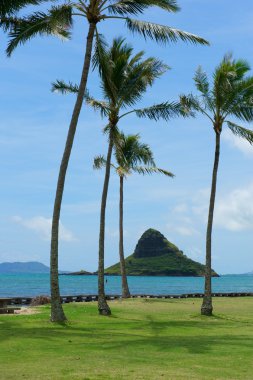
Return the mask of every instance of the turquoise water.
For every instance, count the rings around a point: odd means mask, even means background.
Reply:
[[[132,294],[145,294],[156,295],[192,293],[203,293],[204,279],[197,277],[154,277],[146,276],[144,277],[132,276],[128,278],[130,290]],[[0,274],[0,297],[10,297],[21,296],[26,297],[44,294],[49,294],[49,274],[10,274],[6,275]],[[97,276],[60,276],[61,295],[97,294]],[[253,292],[253,276],[228,275],[213,279],[213,292]],[[107,277],[106,290],[106,294],[121,294],[121,280],[119,276]]]

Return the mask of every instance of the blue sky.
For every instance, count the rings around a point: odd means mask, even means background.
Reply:
[[[50,222],[58,170],[74,100],[70,95],[65,97],[50,92],[50,83],[56,79],[79,81],[87,29],[79,20],[75,22],[72,41],[64,42],[51,38],[38,38],[17,49],[9,60],[5,56],[6,38],[1,35],[0,70],[1,117],[0,122],[0,211],[0,262],[34,260],[49,264]],[[173,180],[157,175],[151,177],[133,176],[128,178],[125,185],[125,256],[132,253],[139,238],[146,229],[152,227],[159,230],[190,257],[204,263],[205,251],[205,234],[208,202],[214,151],[214,134],[208,120],[201,118],[155,123],[130,117],[124,120],[120,126],[125,133],[140,133],[143,141],[152,147],[157,165],[173,172],[177,176]],[[144,19],[177,27],[205,37],[211,42],[211,47],[198,47],[181,43],[176,45],[158,46],[139,37],[130,35],[120,22],[101,24],[100,29],[110,42],[114,36],[126,36],[128,41],[134,45],[136,51],[144,49],[148,56],[155,56],[165,61],[171,68],[144,97],[140,106],[176,99],[179,94],[194,91],[193,80],[194,71],[200,64],[210,74],[226,52],[233,52],[235,56],[245,58],[253,65],[253,7],[252,0],[245,0],[243,4],[229,0],[180,0],[181,12],[173,16],[155,9],[146,13]],[[61,219],[60,268],[67,270],[97,270],[99,209],[104,173],[92,171],[93,156],[106,152],[106,139],[101,132],[105,121],[85,107],[81,115],[67,178]],[[243,273],[253,269],[252,257],[253,235],[253,147],[224,130],[223,136],[213,239],[213,267],[220,273]],[[106,244],[106,266],[118,262],[118,177],[113,173],[111,180],[107,213]],[[100,97],[99,83],[96,72],[89,77],[89,90],[95,97]]]

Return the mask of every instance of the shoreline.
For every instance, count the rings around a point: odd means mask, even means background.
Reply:
[[[130,299],[175,299],[198,298],[203,298],[204,294],[202,293],[189,293],[187,294],[173,294],[161,295],[141,294],[131,295]],[[81,302],[94,302],[98,300],[98,294],[88,295],[84,294],[82,295],[65,295],[61,296],[62,303]],[[212,298],[218,298],[223,297],[228,298],[249,297],[253,297],[253,292],[227,292],[223,293],[216,292],[212,293]],[[29,306],[31,302],[34,297],[5,297],[9,299],[9,305],[18,305]],[[122,299],[122,295],[108,294],[105,298],[110,301],[115,300]]]

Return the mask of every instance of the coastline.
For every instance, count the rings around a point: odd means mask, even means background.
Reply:
[[[130,299],[190,299],[203,298],[205,294],[201,293],[190,293],[186,294],[171,294],[163,295],[141,294],[131,295]],[[94,294],[90,295],[85,294],[81,295],[62,295],[61,300],[63,304],[75,302],[94,302],[98,301],[98,295]],[[240,293],[242,292],[235,293],[237,292],[227,293],[218,293],[216,292],[211,294],[213,298],[230,298],[249,297],[253,297],[253,292],[248,292]],[[33,297],[9,297],[9,305],[16,306],[28,306],[31,304]],[[110,301],[123,299],[121,294],[107,294],[106,299]]]

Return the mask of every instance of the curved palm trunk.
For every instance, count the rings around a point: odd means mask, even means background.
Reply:
[[[220,151],[220,133],[216,131],[216,142],[215,157],[213,169],[212,183],[210,199],[208,220],[206,238],[206,262],[205,285],[205,292],[201,309],[201,315],[211,316],[213,311],[212,300],[212,289],[211,285],[212,277],[211,260],[212,236],[213,218],[216,192],[217,176],[219,163]]]
[[[99,255],[98,278],[98,308],[99,314],[109,316],[107,315],[111,315],[111,311],[109,306],[106,301],[104,285],[104,254],[105,232],[105,217],[107,198],[109,184],[111,163],[111,159],[113,147],[113,136],[110,132],[108,151],[107,155],[105,175],[102,196],[101,204],[100,221],[99,245]]]
[[[124,247],[123,226],[123,189],[124,179],[121,175],[120,178],[120,191],[119,212],[119,246],[120,266],[121,270],[122,286],[122,297],[124,298],[128,298],[130,297],[130,293],[127,279],[125,262],[124,253]]]
[[[66,320],[61,303],[59,287],[58,272],[58,247],[60,214],[66,174],[70,157],[74,139],[77,125],[83,102],[87,81],[90,66],[92,49],[94,34],[96,26],[93,22],[89,27],[86,46],[86,50],[80,85],[78,94],[70,123],[68,134],[59,172],[54,207],[53,218],[52,222],[51,241],[50,271],[51,293],[51,322],[60,322]]]

